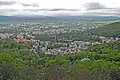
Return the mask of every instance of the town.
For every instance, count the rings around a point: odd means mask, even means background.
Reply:
[[[30,51],[35,52],[39,52],[47,54],[62,54],[73,53],[86,49],[89,45],[94,44],[100,44],[100,42],[94,42],[79,40],[74,40],[71,36],[72,33],[79,34],[76,32],[82,32],[86,30],[90,30],[91,29],[100,27],[106,24],[112,23],[112,21],[108,21],[104,22],[100,21],[92,21],[94,22],[86,21],[75,21],[74,19],[74,23],[66,22],[51,22],[45,23],[44,21],[32,23],[27,22],[22,23],[6,24],[0,24],[0,39],[12,39],[16,41],[17,42],[27,42],[30,46]],[[103,36],[99,36],[99,38],[103,41],[101,42],[113,41],[114,39],[111,40],[111,38],[107,38]],[[68,36],[64,34],[69,34],[69,36]],[[118,38],[117,40],[119,40]]]

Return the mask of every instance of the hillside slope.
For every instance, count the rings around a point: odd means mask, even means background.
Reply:
[[[110,24],[108,24],[103,27],[98,28],[90,30],[90,31],[87,32],[90,33],[94,35],[104,36],[111,37],[120,37],[120,20],[119,22],[115,22]]]
[[[118,21],[108,24],[105,25],[101,27],[92,29],[90,30],[86,30],[82,32],[77,32],[76,34],[74,33],[70,33],[70,34],[72,38],[72,40],[77,40],[90,41],[99,41],[99,39],[100,41],[99,36],[114,37],[120,37],[120,21]]]

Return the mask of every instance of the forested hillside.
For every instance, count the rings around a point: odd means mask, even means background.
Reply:
[[[93,29],[89,31],[88,32],[95,35],[101,36],[114,37],[120,37],[120,20],[119,22],[115,22],[104,26],[105,27],[101,27],[99,28]]]
[[[86,50],[72,54],[58,55],[47,55],[40,53],[34,53],[29,51],[29,45],[26,43],[18,43],[12,40],[0,40],[0,80],[120,80],[120,42],[111,43],[107,43],[99,44],[91,46]]]

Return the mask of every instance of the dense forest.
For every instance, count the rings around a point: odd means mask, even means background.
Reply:
[[[26,43],[18,43],[10,39],[8,40],[0,40],[0,80],[120,80],[120,42],[115,42],[105,43],[94,45],[88,46],[90,47],[86,50],[72,54],[56,55],[46,55],[39,52],[40,53],[34,53],[29,51],[29,45]]]

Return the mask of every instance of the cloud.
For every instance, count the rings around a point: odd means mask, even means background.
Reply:
[[[93,12],[91,13],[84,13],[84,15],[95,16],[120,16],[120,12],[113,12],[115,13],[110,12],[104,13],[106,12]]]
[[[103,15],[108,16],[106,15],[111,16],[120,16],[120,8],[116,7],[116,8],[107,7],[107,6],[97,2],[89,2],[91,3],[87,3],[83,5],[85,8],[85,12],[81,14],[88,15],[93,15],[91,16],[96,15]]]
[[[27,15],[25,16],[32,15],[54,15],[52,16],[59,15],[72,15],[76,16],[77,14],[77,16],[82,15],[93,15],[91,16],[95,15],[99,16],[100,15],[107,15],[116,16],[120,16],[120,9],[119,5],[117,6],[111,6],[110,4],[106,3],[102,4],[102,2],[93,2],[87,3],[89,2],[80,3],[80,5],[76,3],[77,4],[72,3],[64,4],[57,2],[59,3],[55,2],[57,3],[47,2],[49,3],[41,2],[40,3],[38,2],[39,3],[32,1],[28,2],[27,0],[25,1],[20,1],[16,0],[16,3],[15,0],[13,1],[2,1],[0,0],[0,5],[11,5],[9,6],[1,6],[0,9],[0,16],[1,14],[4,15]],[[67,5],[69,6],[66,6]]]
[[[106,15],[111,16],[120,16],[120,8],[103,8],[105,9],[94,10],[88,11],[85,13],[83,14],[88,15],[101,15],[108,16]]]
[[[105,5],[101,4],[97,2],[90,2],[92,3],[87,3],[83,5],[86,7],[86,10],[95,10],[102,9],[106,8]]]
[[[5,5],[12,5],[18,3],[14,1],[0,1],[0,6]]]
[[[78,11],[78,9],[67,9],[59,8],[55,8],[53,9],[48,9],[48,11]]]
[[[37,4],[32,3],[30,4],[17,2],[15,1],[0,1],[0,6],[7,5],[12,5],[16,4],[16,3],[26,7],[32,6],[35,7],[39,7],[39,5]]]
[[[13,9],[0,9],[0,15],[9,15],[12,16],[10,15],[14,13],[19,10]]]
[[[26,6],[27,7],[31,6],[35,7],[39,7],[39,5],[37,4],[32,4],[20,3],[22,6]]]
[[[10,11],[8,12],[13,11],[18,11],[15,9],[0,9],[0,11],[7,12],[5,11]]]
[[[32,11],[30,12],[34,11],[33,12],[46,11],[80,11],[77,9],[67,9],[59,8],[56,8],[52,9],[24,9],[24,11]]]

